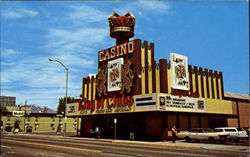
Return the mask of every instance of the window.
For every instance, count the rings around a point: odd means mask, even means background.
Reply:
[[[213,130],[208,128],[204,129],[204,132],[213,132]]]
[[[218,132],[223,132],[223,129],[216,129],[213,131]]]
[[[54,128],[54,124],[50,124],[52,130],[56,129]]]
[[[226,132],[236,132],[236,129],[225,129]]]
[[[204,131],[201,129],[197,129],[196,132],[201,133]]]

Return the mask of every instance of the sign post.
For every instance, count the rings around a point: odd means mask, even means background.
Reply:
[[[24,118],[24,130],[23,130],[25,134],[26,130],[25,132],[26,126],[25,127],[26,119],[26,110],[27,100],[25,100],[25,105]]]
[[[116,127],[117,119],[115,117],[114,122],[114,138],[116,141]]]

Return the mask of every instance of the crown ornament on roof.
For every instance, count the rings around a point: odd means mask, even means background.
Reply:
[[[111,37],[116,39],[117,43],[117,44],[121,44],[121,43],[129,41],[129,38],[133,37],[134,35],[135,17],[131,14],[133,13],[127,13],[123,16],[118,15],[116,12],[114,12],[109,16],[108,20],[109,20],[110,31],[110,35]]]

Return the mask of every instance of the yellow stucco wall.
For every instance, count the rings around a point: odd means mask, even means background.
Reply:
[[[207,113],[225,114],[233,114],[232,105],[232,101],[227,100],[209,99],[205,99],[207,108]]]
[[[69,132],[75,132],[77,127],[77,118],[73,117],[67,117],[66,121],[63,117],[52,117],[48,116],[50,117],[27,117],[25,118],[25,122],[26,126],[31,126],[32,128],[32,132],[56,132],[57,130],[58,125],[61,125],[63,130],[65,122],[66,122],[66,131]],[[12,131],[14,131],[14,124],[16,120],[19,120],[20,123],[19,124],[20,129],[23,130],[24,128],[24,117],[5,116],[2,116],[3,126],[3,131],[5,131],[5,127],[7,126],[11,126],[12,128],[11,132]],[[80,123],[81,119],[79,117],[78,122],[78,127],[80,130]]]

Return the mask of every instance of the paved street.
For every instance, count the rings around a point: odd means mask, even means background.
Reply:
[[[54,136],[46,135],[33,135],[35,134],[23,135],[20,134],[16,135],[3,135],[1,138],[1,151],[2,157],[27,157],[31,156],[38,157],[62,157],[95,156],[99,157],[110,156],[123,156],[121,157],[130,156],[150,156],[154,157],[159,156],[223,156],[249,156],[249,146],[245,145],[226,144],[224,145],[220,144],[198,143],[187,143],[183,141],[177,141],[175,144],[171,142],[145,142],[133,141],[115,140],[83,138],[73,137]]]

